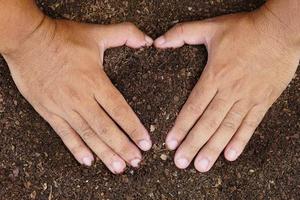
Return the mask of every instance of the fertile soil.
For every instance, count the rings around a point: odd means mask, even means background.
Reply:
[[[192,166],[186,170],[180,170],[175,167],[173,161],[173,153],[166,150],[163,142],[179,111],[204,68],[207,58],[207,53],[204,47],[186,46],[177,50],[159,51],[153,48],[134,50],[124,47],[106,51],[105,68],[112,81],[123,94],[148,129],[152,126],[156,129],[150,134],[155,142],[154,149],[145,154],[142,166],[136,170],[130,168],[122,175],[116,176],[110,173],[99,160],[90,169],[79,165],[65,147],[59,138],[46,122],[38,115],[17,90],[4,60],[0,57],[0,200],[41,199],[110,199],[114,200],[181,199],[300,199],[300,146],[299,142],[300,122],[300,92],[299,69],[293,81],[284,93],[271,109],[255,133],[245,151],[237,162],[229,163],[221,156],[211,171],[207,173],[198,173]],[[41,0],[37,3],[49,16],[85,22],[106,24],[125,21],[133,22],[154,38],[160,35],[177,22],[201,19],[242,11],[250,11],[262,5],[263,0],[204,0],[200,1],[188,0],[130,0],[126,1],[116,0],[95,0],[91,1],[67,0]],[[167,159],[160,159],[163,154]]]

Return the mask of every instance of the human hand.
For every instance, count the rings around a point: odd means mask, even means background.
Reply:
[[[62,20],[55,20],[45,17],[40,26],[15,50],[3,55],[8,64],[15,83],[22,94],[42,117],[52,126],[79,163],[90,166],[94,159],[91,150],[100,158],[110,171],[116,174],[123,172],[127,163],[137,168],[142,158],[139,148],[145,151],[149,150],[152,144],[148,133],[136,115],[119,92],[113,85],[103,70],[103,58],[105,49],[126,45],[133,48],[139,48],[146,45],[152,45],[153,41],[132,24],[126,23],[111,25],[99,25],[83,24]]]
[[[177,48],[187,44],[192,45],[205,44],[208,51],[208,62],[201,77],[178,116],[174,126],[168,134],[166,142],[169,149],[174,150],[179,146],[176,152],[174,160],[177,167],[183,169],[188,167],[194,158],[194,167],[201,172],[206,172],[211,168],[223,150],[226,159],[230,161],[236,160],[242,152],[257,127],[270,107],[284,90],[292,79],[299,63],[299,41],[295,41],[288,37],[286,32],[293,31],[266,9],[254,12],[230,15],[202,21],[183,23],[177,25],[155,41],[154,45],[158,48]]]

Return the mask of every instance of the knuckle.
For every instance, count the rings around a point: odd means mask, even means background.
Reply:
[[[230,111],[228,114],[228,118],[233,121],[237,121],[241,119],[242,117],[242,113],[237,111]]]
[[[70,130],[66,128],[58,128],[56,132],[57,132],[57,133],[60,137],[62,139],[67,138],[70,134]]]
[[[211,119],[209,120],[205,123],[204,124],[204,125],[207,129],[211,131],[216,130],[219,125],[219,124],[215,119]]]
[[[193,115],[198,115],[202,113],[202,109],[201,105],[196,105],[195,103],[191,103],[187,105],[186,108],[187,112],[192,114]]]
[[[175,27],[175,31],[178,35],[182,35],[184,33],[185,25],[184,23],[179,23],[176,25],[175,25],[174,29]]]
[[[71,102],[75,105],[81,105],[82,103],[81,95],[79,93],[72,89],[67,89],[69,90],[66,90],[65,94],[68,95],[69,98]]]
[[[244,123],[246,126],[251,128],[252,129],[256,129],[258,125],[260,120],[257,118],[258,119],[245,120]]]
[[[219,111],[223,108],[224,108],[227,102],[227,100],[225,99],[219,98],[215,98],[213,103],[211,105],[209,109],[214,112],[218,112]]]
[[[224,121],[223,123],[223,127],[228,130],[231,131],[235,131],[237,128],[237,123],[230,121]]]
[[[106,135],[109,131],[107,127],[100,127],[102,128],[98,128],[97,133],[100,135]]]
[[[127,106],[120,104],[116,105],[112,110],[112,116],[118,117],[119,118],[123,117],[127,114],[129,113],[129,108],[128,110]]]
[[[227,129],[231,131],[235,131],[238,127],[241,122],[242,118],[242,114],[238,112],[232,111],[230,111],[227,116],[222,125],[225,129]]]
[[[90,128],[85,125],[82,125],[80,129],[81,135],[81,136],[84,140],[88,140],[91,139],[91,138],[93,134]]]

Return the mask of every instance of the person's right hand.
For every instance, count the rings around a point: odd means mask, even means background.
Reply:
[[[113,85],[103,70],[103,57],[105,49],[125,45],[134,48],[139,48],[146,45],[152,45],[153,40],[142,32],[131,23],[125,23],[113,25],[99,25],[83,24],[62,20],[53,20],[46,17],[40,25],[16,50],[6,53],[4,57],[8,64],[15,83],[22,94],[42,117],[52,126],[79,163],[90,166],[94,159],[91,149],[114,174],[123,172],[126,167],[126,162],[137,168],[142,158],[139,148],[145,151],[151,149],[152,143],[148,133],[136,115],[119,92]]]

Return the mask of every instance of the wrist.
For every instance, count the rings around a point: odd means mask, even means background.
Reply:
[[[31,57],[36,57],[40,54],[44,53],[45,50],[51,46],[54,47],[51,49],[55,52],[57,52],[59,48],[57,47],[60,45],[53,46],[52,44],[56,35],[57,29],[57,21],[46,16],[42,20],[39,25],[35,27],[35,29],[27,35],[21,40],[14,44],[17,44],[17,48],[10,48],[10,50],[6,52],[2,53],[4,58],[6,62],[12,65],[8,65],[10,69],[14,68],[16,70],[21,70],[20,65],[15,62],[21,62]]]
[[[293,0],[281,1],[274,0],[269,1],[256,11],[253,12],[251,17],[253,18],[254,23],[259,31],[263,33],[268,34],[268,37],[279,43],[288,49],[292,50],[294,54],[295,52],[298,56],[300,60],[300,21],[297,20],[300,16],[298,13],[293,11],[293,7],[299,6],[297,2]]]
[[[3,14],[4,18],[0,22],[0,53],[4,55],[13,53],[18,50],[27,39],[31,37],[31,35],[35,33],[44,22],[47,17],[43,14],[33,2],[29,3],[25,1],[28,4],[24,4],[19,5],[13,1],[13,3],[8,5],[0,10]],[[15,14],[11,14],[12,10]]]

